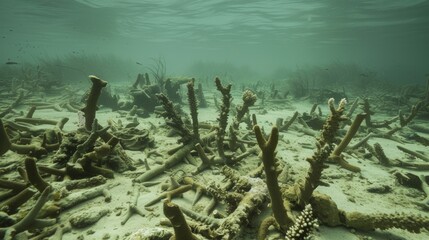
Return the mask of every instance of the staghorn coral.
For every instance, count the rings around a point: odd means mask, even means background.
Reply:
[[[200,143],[197,143],[195,146],[195,150],[196,150],[199,156],[202,161],[201,163],[193,173],[194,175],[199,173],[203,171],[208,168],[210,168],[213,162],[214,156],[213,156],[210,158],[208,157],[204,151],[204,150]]]
[[[319,227],[317,219],[314,217],[312,208],[310,204],[308,204],[297,218],[293,226],[289,228],[287,232],[286,233],[286,240],[300,240],[309,239],[313,231]]]
[[[403,127],[409,124],[416,116],[420,109],[424,106],[424,102],[422,101],[421,101],[414,105],[413,104],[410,114],[406,117],[399,111],[400,126]]]
[[[298,111],[295,111],[292,117],[284,124],[280,125],[280,123],[277,127],[279,128],[279,131],[287,131],[292,124],[297,118],[299,114]]]
[[[218,153],[220,158],[223,160],[227,161],[228,159],[225,154],[224,149],[224,144],[223,142],[225,137],[226,129],[226,128],[228,124],[228,118],[232,96],[231,95],[231,89],[232,85],[228,84],[226,87],[222,85],[221,81],[217,76],[215,79],[215,83],[218,91],[221,92],[222,96],[222,101],[221,110],[218,119],[217,119],[219,123],[217,131],[217,135],[216,140]]]
[[[25,162],[25,167],[28,181],[40,192],[43,192],[46,188],[50,186],[40,175],[36,165],[35,159],[33,158],[27,157],[24,162]]]
[[[267,196],[266,185],[261,179],[248,177],[251,188],[243,197],[237,206],[238,207],[225,218],[221,220],[221,225],[214,231],[215,239],[226,239],[224,240],[236,239],[239,234],[242,230],[242,226],[247,225],[249,221],[251,214],[254,214],[257,209],[261,207],[265,201]]]
[[[165,198],[169,200],[171,200],[172,197],[178,196],[190,190],[193,187],[190,185],[184,185],[167,191],[160,194],[159,196],[145,204],[145,208],[146,207],[150,206]]]
[[[200,137],[199,133],[198,120],[197,102],[194,89],[194,83],[195,79],[190,80],[187,85],[188,91],[188,100],[191,116],[192,119],[193,135],[196,140],[199,141]]]
[[[308,204],[313,192],[319,185],[322,172],[325,167],[325,163],[327,159],[331,154],[332,150],[332,144],[337,131],[339,127],[341,121],[345,120],[343,114],[347,100],[343,99],[341,100],[337,108],[335,108],[334,103],[334,99],[330,98],[328,102],[331,114],[328,118],[325,123],[322,131],[317,143],[317,149],[314,153],[312,157],[307,159],[310,164],[310,168],[308,169],[307,174],[304,180],[294,185],[295,191],[296,201],[299,206],[303,208]]]
[[[191,132],[190,132],[175,109],[172,102],[165,95],[161,93],[162,94],[157,94],[158,99],[160,100],[162,104],[165,111],[161,114],[167,121],[168,119],[167,124],[173,128],[174,129],[178,131],[181,137],[182,138],[178,141],[186,144],[192,141],[193,139]]]
[[[341,154],[350,142],[358,130],[363,120],[365,119],[366,115],[365,113],[360,113],[362,114],[358,114],[350,127],[346,134],[343,138],[340,143],[333,151],[330,157],[333,160],[345,169],[354,172],[360,172],[360,168],[356,166],[354,166],[348,163],[341,155]]]
[[[165,161],[162,165],[156,166],[152,168],[144,173],[140,175],[133,180],[135,182],[144,182],[150,180],[155,177],[163,173],[168,169],[176,165],[181,162],[186,155],[194,148],[194,144],[190,143],[189,144],[181,146],[180,150],[177,151],[167,159]]]
[[[94,163],[99,165],[101,163],[101,159],[106,156],[109,155],[118,143],[120,141],[116,137],[112,137],[108,142],[96,147],[94,147],[93,151],[83,154],[83,156],[76,161],[79,163],[87,176],[91,176],[101,175],[108,178],[113,178],[113,172],[112,170],[100,167],[93,164]]]
[[[277,127],[273,127],[270,136],[268,140],[265,140],[260,129],[258,125],[254,125],[254,130],[258,143],[258,144],[262,151],[262,160],[264,167],[267,185],[268,190],[271,198],[271,204],[273,213],[277,223],[284,232],[293,224],[293,219],[290,218],[287,213],[279,186],[277,178],[277,174],[275,164],[275,151],[278,141],[279,134]]]
[[[253,106],[257,100],[257,97],[255,93],[254,93],[250,90],[245,90],[242,95],[243,104],[241,106],[237,106],[236,108],[237,112],[233,122],[233,125],[234,129],[238,129],[240,122],[242,121],[245,114],[248,114],[249,110],[249,107]]]
[[[33,207],[23,219],[11,226],[6,228],[0,228],[0,237],[5,240],[10,240],[15,239],[16,235],[29,229],[39,228],[43,228],[52,225],[56,223],[56,219],[46,219],[42,220],[37,218],[38,215],[42,208],[49,199],[49,197],[52,191],[52,187],[46,187]]]

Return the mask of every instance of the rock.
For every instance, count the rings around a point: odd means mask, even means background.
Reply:
[[[104,216],[110,212],[110,210],[106,208],[97,210],[88,210],[79,212],[72,215],[69,220],[70,220],[71,226],[75,228],[84,228],[89,226],[95,223]]]
[[[392,188],[390,186],[386,185],[376,185],[372,186],[366,189],[368,192],[372,193],[376,193],[383,194],[388,193],[392,191]]]

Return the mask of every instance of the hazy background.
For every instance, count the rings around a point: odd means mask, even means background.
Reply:
[[[308,65],[324,66],[333,62],[353,63],[373,69],[386,78],[406,82],[423,81],[429,65],[429,1],[417,0],[376,0],[366,1],[330,0],[324,1],[256,0],[210,0],[202,1],[180,0],[158,0],[154,1],[134,0],[0,0],[0,63],[34,61],[40,58],[79,55],[115,56],[130,62],[130,67],[138,69],[151,63],[151,59],[160,57],[166,60],[168,74],[188,74],[189,66],[204,62],[231,64],[267,75],[281,68],[295,68]]]

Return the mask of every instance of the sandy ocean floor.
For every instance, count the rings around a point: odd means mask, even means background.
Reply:
[[[146,171],[142,161],[147,160],[149,166],[156,166],[168,157],[167,151],[177,146],[177,137],[168,137],[169,128],[165,126],[164,119],[152,113],[149,118],[137,118],[139,124],[138,129],[148,129],[155,142],[155,147],[140,151],[125,151],[133,159],[137,170],[114,174],[114,179],[109,179],[106,183],[116,185],[109,190],[112,197],[111,202],[105,202],[103,197],[98,197],[80,204],[61,213],[58,218],[58,223],[64,223],[74,214],[84,211],[108,210],[109,212],[96,223],[81,229],[74,228],[63,235],[64,240],[86,239],[90,240],[111,239],[124,239],[140,229],[163,228],[171,232],[173,228],[159,225],[160,221],[165,219],[162,210],[162,200],[147,208],[143,207],[162,192],[161,186],[169,181],[169,175],[178,171],[190,176],[197,166],[187,163],[181,163],[162,175],[152,180],[159,183],[152,186],[145,186],[141,183],[134,183],[132,179]],[[415,202],[423,200],[426,196],[422,191],[400,185],[393,175],[395,171],[411,172],[417,175],[423,174],[427,176],[428,172],[382,166],[375,157],[362,158],[346,152],[344,156],[348,162],[361,168],[361,173],[353,173],[333,164],[323,171],[322,178],[330,186],[319,186],[316,191],[327,194],[335,201],[339,208],[348,212],[355,211],[366,213],[388,213],[401,212],[429,217],[428,209],[424,209]],[[285,132],[281,132],[277,152],[278,159],[289,166],[289,179],[293,181],[304,177],[309,165],[305,159],[311,156],[315,148],[316,138],[291,128]],[[321,225],[313,238],[326,240],[345,239],[355,240],[362,239],[429,239],[429,232],[413,233],[398,229],[380,230],[365,232],[343,227],[328,227]],[[256,115],[260,126],[268,133],[278,118],[289,119],[295,111],[301,112],[309,112],[312,105],[308,100],[289,100],[284,103],[265,103],[263,107],[259,101],[249,110]],[[370,138],[367,142],[371,145],[378,143],[382,146],[388,158],[423,163],[424,162],[398,149],[398,145],[429,156],[428,147],[404,138],[412,130],[406,127],[395,134],[402,142],[381,138]],[[78,128],[78,113],[48,109],[36,110],[33,117],[57,120],[67,116],[70,120],[64,127],[64,132],[71,132]],[[196,191],[191,190],[171,200],[180,206],[200,210],[209,203],[210,197],[204,196],[195,206],[191,206]],[[250,220],[240,239],[255,239],[258,224],[262,217],[272,213],[267,203],[260,215]],[[106,126],[108,120],[121,120],[124,124],[132,120],[101,106],[96,116],[101,126]],[[219,172],[220,166],[216,166],[195,176],[198,181],[207,184],[213,181],[220,182],[224,179]],[[213,105],[213,101],[209,100],[209,108],[199,109],[199,121],[215,124],[218,114]],[[233,167],[243,175],[259,166],[259,159],[254,156],[241,162]],[[142,210],[145,216],[134,214],[123,226],[121,222],[125,216],[129,204],[133,202],[137,190],[141,193],[137,201],[137,207]],[[21,155],[9,151],[0,158],[0,162],[23,160]],[[18,179],[17,173],[12,172],[0,176],[1,178]],[[394,116],[375,114],[372,119],[378,120],[389,119]],[[368,191],[373,188],[388,189],[385,193],[373,193]],[[329,111],[326,105],[321,105],[322,115],[325,119]],[[359,133],[349,145],[357,143],[365,134]],[[235,104],[240,104],[240,93],[234,92]],[[49,164],[49,158],[41,158],[37,164]],[[276,231],[271,231],[270,239],[277,239]],[[415,119],[414,124],[427,124],[421,120]],[[429,138],[428,133],[417,133],[424,137]],[[147,154],[153,149],[159,154]],[[20,110],[26,111],[27,106],[21,106]],[[52,126],[40,125],[39,128],[48,128]],[[213,99],[209,92],[206,98]],[[186,103],[183,110],[189,111]],[[72,194],[79,194],[79,189]],[[195,156],[196,162],[201,161]],[[220,206],[219,211],[224,211]],[[299,126],[298,122],[293,124]]]

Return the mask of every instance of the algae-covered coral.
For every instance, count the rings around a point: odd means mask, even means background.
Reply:
[[[235,89],[236,85],[216,77],[202,89],[199,79],[184,77],[166,77],[165,73],[153,71],[149,74],[139,74],[136,81],[128,86],[112,86],[117,89],[115,109],[100,103],[102,94],[111,83],[93,75],[89,76],[91,83],[86,92],[82,91],[84,102],[72,95],[72,90],[40,96],[37,92],[3,86],[2,92],[16,91],[18,97],[2,102],[0,113],[0,186],[3,190],[0,196],[2,216],[0,234],[5,239],[54,237],[58,239],[74,239],[76,235],[100,238],[108,236],[120,239],[304,239],[313,237],[324,240],[325,226],[343,226],[356,229],[356,234],[373,236],[376,229],[379,234],[405,234],[416,237],[427,236],[429,216],[423,210],[428,209],[428,177],[424,173],[427,168],[427,154],[418,150],[427,147],[427,130],[424,125],[427,106],[427,95],[422,95],[400,110],[383,112],[376,102],[368,98],[350,100],[327,97],[323,103],[289,97],[279,98],[276,84],[244,87],[242,92]],[[205,99],[207,107],[200,106],[203,97],[213,95],[216,100]],[[392,212],[390,207],[399,201],[402,208]],[[390,232],[391,227],[411,232]],[[393,144],[397,152],[384,151]],[[377,195],[377,202],[368,201]],[[106,224],[115,231],[101,227]],[[315,230],[319,227],[324,230],[319,233]],[[305,112],[307,106],[311,113]]]

